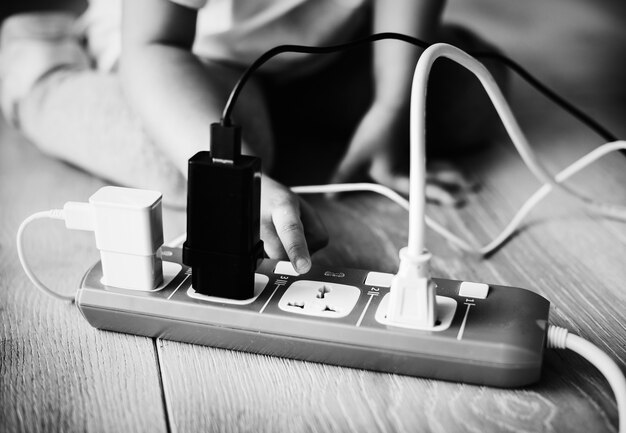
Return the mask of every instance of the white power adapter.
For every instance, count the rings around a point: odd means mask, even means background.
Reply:
[[[94,212],[96,246],[100,250],[105,285],[141,290],[152,290],[163,281],[162,261],[159,253],[163,242],[162,203],[162,193],[153,191],[114,187],[103,187],[89,198],[89,202],[93,208]]]
[[[35,213],[24,220],[18,229],[16,239],[18,257],[26,274],[34,285],[44,293],[58,299],[74,302],[74,296],[58,293],[42,283],[31,269],[24,252],[23,235],[26,227],[35,220],[46,218],[64,220],[67,228],[95,232],[96,245],[100,252],[103,277],[101,283],[107,286],[142,291],[150,291],[156,289],[164,280],[163,263],[161,257],[161,247],[163,243],[162,206],[162,193],[155,191],[109,186],[100,189],[90,197],[89,202],[67,202],[62,209],[54,209]]]
[[[18,256],[27,275],[38,288],[49,295],[66,300],[73,300],[73,297],[62,295],[51,290],[41,283],[30,269],[23,250],[22,238],[25,227],[35,219],[48,218],[64,220],[67,228],[95,232],[96,245],[100,252],[104,285],[132,290],[151,291],[163,282],[163,267],[160,253],[163,242],[162,213],[162,197],[161,192],[109,186],[102,188],[90,197],[89,202],[67,202],[62,209],[57,209],[36,213],[27,218],[18,229],[17,238]]]
[[[109,186],[100,189],[89,198],[89,203],[68,202],[64,206],[66,228],[82,230],[94,230],[96,245],[100,252],[103,271],[103,284],[110,286],[138,290],[151,290],[158,286],[163,280],[162,262],[159,252],[163,242],[161,192]]]
[[[24,220],[17,231],[17,250],[19,259],[26,274],[35,286],[44,293],[59,299],[73,302],[75,297],[55,292],[42,283],[32,271],[24,254],[23,235],[25,228],[36,219],[48,218],[64,220],[67,228],[95,232],[96,246],[100,251],[103,275],[102,283],[107,286],[136,290],[149,291],[158,287],[163,282],[163,267],[160,253],[163,242],[162,213],[162,193],[155,191],[108,186],[102,188],[89,198],[89,202],[67,202],[62,209],[55,209],[35,213]]]

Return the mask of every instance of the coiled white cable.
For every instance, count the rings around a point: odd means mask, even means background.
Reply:
[[[626,433],[626,423],[623,418],[626,413],[626,378],[619,367],[609,356],[596,346],[579,336],[572,334],[566,329],[551,325],[548,327],[547,340],[547,347],[557,349],[568,349],[579,354],[592,364],[604,375],[613,391],[616,401],[619,420],[619,433]]]

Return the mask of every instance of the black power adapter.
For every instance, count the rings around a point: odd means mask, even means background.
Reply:
[[[192,284],[195,291],[206,295],[234,299],[247,299],[253,297],[255,272],[259,260],[263,255],[263,243],[260,239],[261,158],[241,154],[241,127],[213,123],[211,127],[211,151],[201,151],[188,160],[187,218],[187,239],[183,246],[183,263],[192,268]]]

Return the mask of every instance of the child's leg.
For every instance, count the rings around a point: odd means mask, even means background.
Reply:
[[[19,105],[19,115],[22,130],[42,151],[69,162],[94,174],[123,185],[160,190],[169,202],[184,205],[186,190],[185,178],[145,132],[140,121],[127,103],[117,74],[104,74],[89,70],[80,72],[60,70],[51,74],[35,86]],[[244,93],[234,113],[235,122],[241,121],[244,127],[244,138],[257,155],[262,156],[266,169],[271,162],[272,148],[268,138],[270,125],[260,100],[250,101],[252,87]],[[207,119],[207,122],[216,122],[220,119]],[[209,150],[209,137],[207,137],[207,150]]]
[[[2,61],[2,106],[4,115],[43,151],[115,183],[133,187],[157,189],[163,192],[165,203],[184,205],[185,186],[184,179],[176,169],[150,141],[126,102],[117,75],[99,73],[91,69],[89,59],[73,29],[74,17],[61,13],[32,13],[8,17],[2,28],[0,52]]]
[[[123,95],[118,77],[113,74],[103,74],[92,71],[59,70],[50,74],[36,85],[19,103],[19,116],[22,132],[44,152],[73,164],[91,173],[120,185],[157,190],[162,192],[166,203],[182,206],[185,202],[185,182],[183,176],[146,135],[140,123],[128,105]]]
[[[164,202],[184,206],[186,185],[184,177],[145,133],[139,120],[125,100],[118,74],[105,74],[91,70],[78,40],[69,30],[71,18],[65,15],[30,14],[9,19],[9,26],[3,26],[1,55],[5,67],[2,72],[3,105],[5,116],[17,121],[23,132],[43,151],[73,164],[92,173],[121,185],[160,190],[164,195]],[[269,162],[272,156],[269,123],[260,93],[253,83],[243,94],[233,116],[246,125],[244,137],[254,150]],[[232,84],[238,77],[240,72],[217,65],[206,64],[207,74],[219,77],[220,84],[224,84],[224,102]],[[20,83],[20,92],[6,92],[8,83]],[[43,33],[32,30],[43,26],[51,30]],[[21,80],[26,71],[31,71],[29,81]],[[206,119],[211,123],[220,119]]]

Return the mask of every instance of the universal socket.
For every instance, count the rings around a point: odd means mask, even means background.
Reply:
[[[353,309],[357,303],[361,293],[360,289],[354,286],[321,281],[299,280],[291,284],[279,301],[278,305],[281,310],[291,313],[330,318],[339,318],[347,316]]]

